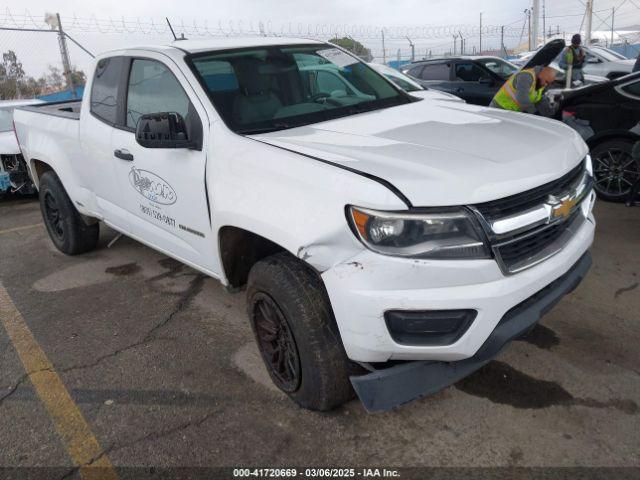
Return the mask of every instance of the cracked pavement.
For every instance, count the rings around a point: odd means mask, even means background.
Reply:
[[[326,415],[301,410],[274,388],[263,368],[246,319],[243,293],[231,295],[217,282],[124,236],[107,249],[116,233],[103,226],[99,249],[86,255],[68,258],[55,250],[41,227],[0,234],[0,280],[75,401],[114,467],[315,466],[566,466],[640,467],[640,313],[640,210],[601,202],[595,207],[599,223],[594,251],[594,266],[585,282],[542,320],[542,326],[524,341],[517,341],[494,362],[458,385],[387,414],[368,415],[356,400]],[[78,467],[73,465],[4,330],[0,326],[0,467],[57,467],[55,478],[78,478]],[[36,200],[0,201],[0,230],[41,222]]]

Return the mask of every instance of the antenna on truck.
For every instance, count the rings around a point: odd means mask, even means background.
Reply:
[[[172,34],[174,38],[174,41],[186,40],[184,33],[182,33],[180,38],[177,37],[171,24],[168,18],[169,17],[165,17],[168,25]]]

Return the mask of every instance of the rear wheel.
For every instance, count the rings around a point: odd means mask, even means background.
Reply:
[[[640,178],[640,161],[632,156],[633,141],[624,139],[604,141],[592,149],[591,155],[593,163],[594,173],[595,189],[599,197],[605,200],[618,202],[626,200],[632,187]]]
[[[57,175],[52,170],[43,174],[40,180],[39,197],[41,211],[46,228],[52,241],[58,250],[69,255],[81,254],[92,250],[96,247],[99,235],[99,227],[98,223],[87,225],[73,205]]]
[[[298,259],[288,254],[279,253],[254,264],[249,276],[247,292],[248,314],[263,361],[275,385],[303,408],[322,411],[329,410],[351,399],[354,395],[349,378],[351,363],[346,356],[325,288],[318,274]]]

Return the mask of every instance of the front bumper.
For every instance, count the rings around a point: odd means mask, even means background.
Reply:
[[[451,361],[464,360],[475,355],[508,311],[565,274],[588,250],[593,241],[595,221],[591,214],[560,252],[537,265],[513,275],[504,276],[495,260],[413,260],[384,256],[365,250],[347,262],[336,265],[322,274],[347,355],[351,360],[368,363],[395,360],[426,360]],[[454,310],[467,309],[477,311],[477,316],[466,332],[454,344],[433,346],[402,345],[395,342],[388,331],[383,313],[390,310]]]
[[[458,381],[492,360],[508,343],[533,327],[544,314],[548,311],[565,295],[577,287],[591,266],[591,256],[587,251],[571,268],[568,272],[526,300],[508,311],[502,318],[493,332],[471,358],[455,362],[427,361],[408,362],[361,376],[350,377],[354,388],[368,412],[386,411],[425,395],[432,394]]]

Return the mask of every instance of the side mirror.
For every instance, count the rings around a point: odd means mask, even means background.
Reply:
[[[490,78],[486,77],[482,77],[481,79],[480,77],[479,83],[482,85],[487,85],[489,86],[494,84],[494,81]]]
[[[136,128],[136,139],[137,143],[146,148],[177,148],[200,149],[199,143],[189,138],[187,125],[184,118],[179,114],[175,112],[163,112],[161,113],[146,114],[139,117]]]

